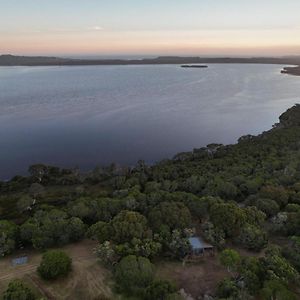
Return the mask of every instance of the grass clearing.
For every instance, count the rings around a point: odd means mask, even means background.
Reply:
[[[157,275],[159,278],[171,280],[176,284],[179,289],[183,289],[189,294],[196,298],[200,295],[207,294],[212,294],[215,292],[217,285],[223,278],[228,276],[228,274],[224,267],[220,264],[218,259],[216,255],[216,257],[205,257],[196,263],[188,263],[184,264],[180,262],[165,261],[161,261],[156,264],[157,270]]]
[[[66,246],[61,249],[69,254],[73,262],[73,270],[70,275],[66,278],[53,281],[45,281],[40,278],[36,272],[36,269],[40,262],[42,254],[36,251],[32,251],[28,252],[29,262],[25,265],[13,267],[11,263],[12,256],[0,260],[0,295],[6,289],[8,284],[12,279],[19,278],[25,280],[36,291],[48,299],[77,300],[85,299],[90,300],[112,298],[111,283],[111,273],[99,264],[96,257],[93,253],[93,248],[97,245],[92,241],[86,240],[79,243]]]

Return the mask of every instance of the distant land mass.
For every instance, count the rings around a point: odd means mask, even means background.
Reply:
[[[231,64],[237,63],[242,64],[270,64],[293,65],[298,65],[298,67],[287,67],[282,70],[283,74],[300,75],[300,56],[269,57],[252,57],[248,58],[244,57],[190,57],[168,56],[161,56],[154,58],[132,59],[76,59],[55,57],[33,56],[16,56],[8,54],[0,55],[0,66],[72,66],[95,65],[144,65],[167,64],[189,64],[218,63],[222,64],[226,63]]]
[[[298,67],[286,67],[281,71],[282,72],[280,73],[293,75],[300,76],[300,66],[296,66]]]

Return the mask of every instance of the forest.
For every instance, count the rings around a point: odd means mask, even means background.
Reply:
[[[189,236],[201,236],[208,243],[214,246],[217,258],[228,274],[218,283],[213,295],[198,295],[200,299],[270,299],[284,300],[300,298],[299,274],[300,270],[300,105],[296,104],[280,116],[279,121],[273,128],[257,136],[247,135],[242,137],[234,145],[211,144],[199,149],[177,154],[171,159],[164,160],[150,166],[139,160],[134,167],[126,167],[115,164],[104,167],[97,167],[91,172],[83,173],[76,169],[66,169],[40,164],[29,166],[28,176],[16,176],[9,181],[0,182],[0,256],[4,258],[15,253],[20,249],[36,249],[44,254],[37,272],[45,281],[68,276],[72,263],[69,257],[62,251],[52,249],[87,239],[98,241],[94,250],[101,264],[113,273],[114,293],[126,299],[183,299],[178,292],[179,287],[169,279],[155,277],[155,265],[157,261],[183,261],[190,250]],[[37,299],[23,281],[12,280],[3,295],[3,299]]]

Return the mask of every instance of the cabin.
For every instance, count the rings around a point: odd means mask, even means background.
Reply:
[[[194,258],[208,256],[213,256],[214,254],[214,247],[211,245],[207,243],[200,237],[194,236],[196,237],[192,237],[188,238],[189,243],[191,247],[190,253],[188,255],[189,258]]]

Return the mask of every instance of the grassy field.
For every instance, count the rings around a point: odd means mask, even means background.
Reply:
[[[60,299],[65,300],[78,299],[94,300],[99,299],[112,298],[112,292],[110,288],[111,284],[111,274],[98,263],[96,258],[92,251],[95,246],[95,243],[91,241],[82,241],[82,242],[64,247],[63,250],[69,254],[73,261],[73,271],[67,278],[49,282],[41,280],[35,271],[41,259],[41,254],[35,251],[27,252],[29,258],[29,262],[26,265],[14,267],[11,264],[11,259],[18,256],[8,257],[0,260],[0,294],[5,290],[10,280],[17,278],[22,278],[37,291],[47,299]]]
[[[215,257],[205,257],[201,259],[196,263],[188,263],[184,264],[181,262],[177,262],[163,261],[156,263],[157,272],[157,276],[160,278],[168,279],[172,281],[177,285],[179,289],[183,288],[185,292],[196,298],[200,295],[207,294],[212,294],[215,292],[217,285],[224,277],[228,276],[228,273],[223,266],[221,266],[216,255]]]
[[[41,259],[42,253],[32,250],[25,253],[20,252],[0,260],[0,296],[6,288],[10,280],[17,278],[22,278],[31,286],[35,292],[47,299],[75,300],[80,299],[93,300],[116,299],[125,299],[120,296],[114,295],[112,291],[113,282],[111,272],[101,266],[98,262],[93,250],[97,243],[89,240],[84,241],[66,246],[62,248],[65,252],[69,254],[73,262],[73,269],[71,273],[67,278],[49,282],[41,279],[36,272]],[[218,283],[225,277],[229,276],[228,271],[220,264],[217,253],[215,257],[206,257],[202,258],[197,262],[184,264],[178,261],[160,260],[155,263],[156,269],[156,277],[170,280],[176,284],[179,290],[184,288],[185,292],[196,298],[200,295],[207,294],[214,294]],[[24,254],[28,255],[29,261],[26,265],[13,267],[11,263],[11,259]],[[242,249],[239,254],[250,256],[254,253],[249,253]],[[261,256],[262,254],[257,253],[256,256]]]

